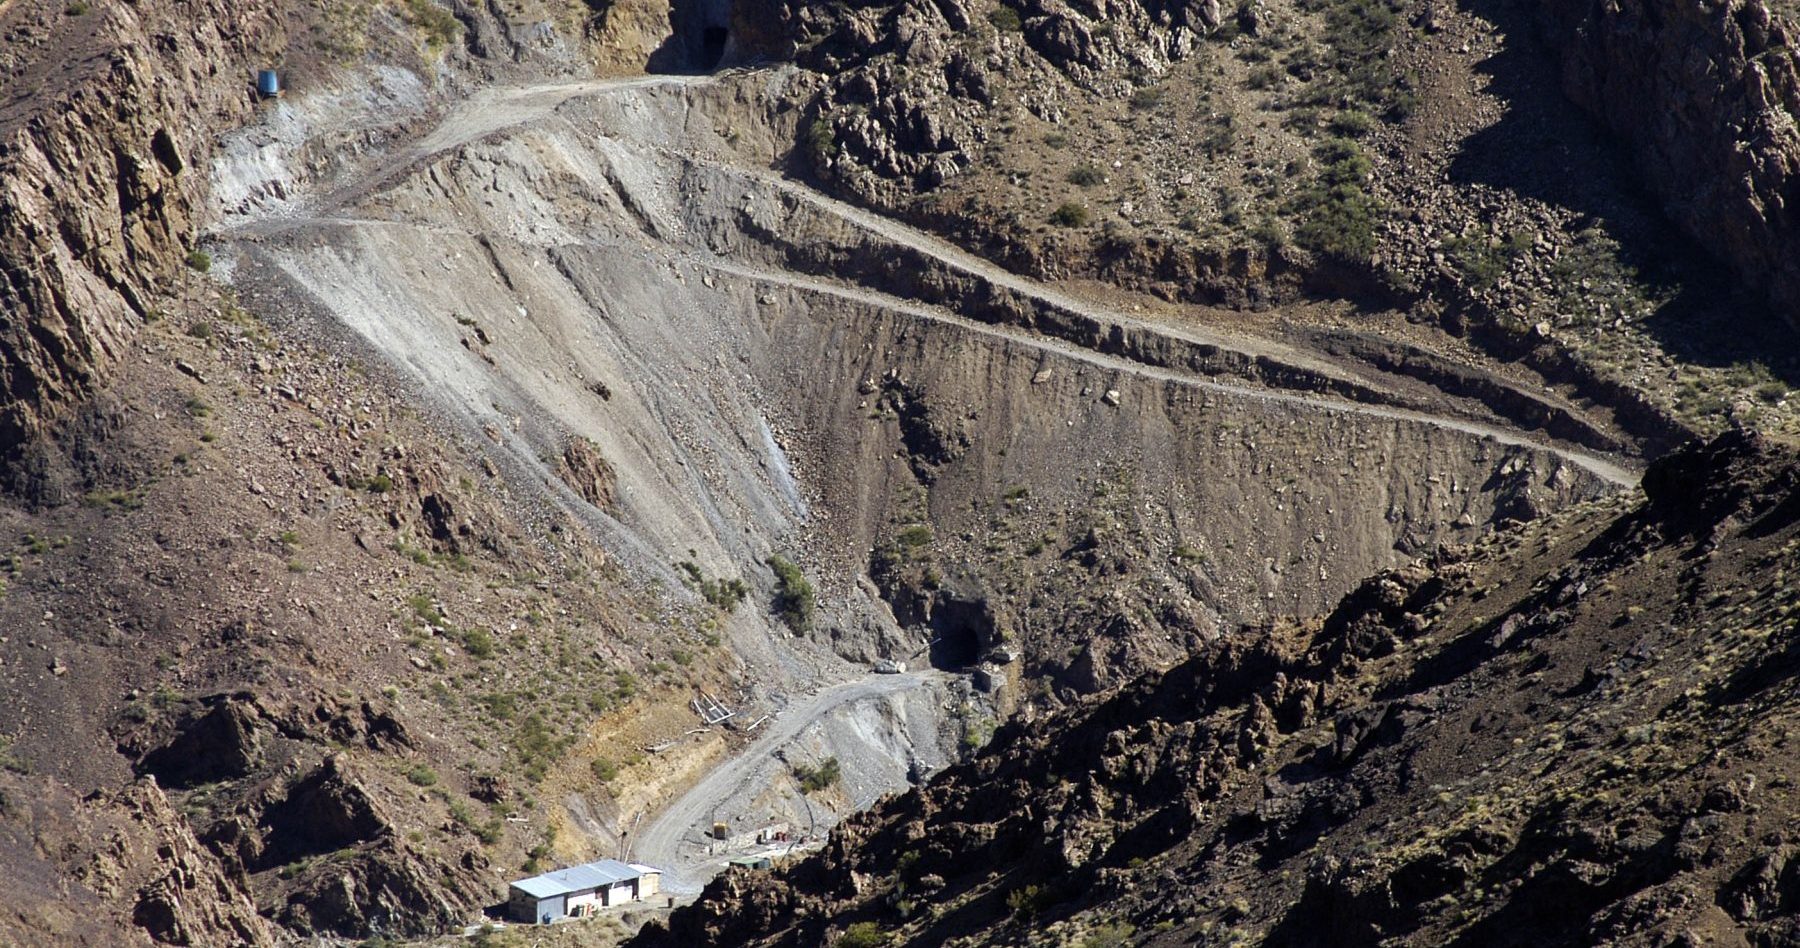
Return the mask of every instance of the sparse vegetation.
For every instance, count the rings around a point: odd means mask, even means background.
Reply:
[[[675,565],[681,574],[683,583],[698,592],[708,603],[725,612],[732,612],[748,596],[749,586],[739,578],[723,579],[708,578],[697,564],[690,561],[683,561]]]
[[[461,641],[464,648],[470,656],[479,659],[485,659],[493,656],[496,650],[496,643],[494,637],[488,632],[480,628],[470,627],[462,631]]]
[[[1013,890],[1007,895],[1006,904],[1008,908],[1015,917],[1026,919],[1034,917],[1049,903],[1046,893],[1037,884],[1029,884]]]
[[[1085,226],[1090,221],[1090,211],[1084,206],[1075,202],[1064,202],[1055,209],[1050,216],[1050,222],[1058,226],[1071,228]]]
[[[846,930],[833,944],[837,948],[882,948],[892,942],[892,935],[881,928],[877,923],[870,921],[862,921],[851,924]]]
[[[404,0],[403,14],[407,21],[424,34],[427,47],[435,52],[445,49],[457,41],[463,30],[463,25],[450,10],[438,5],[434,0]]]
[[[813,587],[796,564],[779,555],[772,555],[765,561],[775,575],[777,585],[773,605],[774,611],[790,628],[797,632],[805,631],[811,627],[816,609],[816,596]]]
[[[804,765],[795,765],[792,769],[794,775],[804,792],[809,793],[819,792],[837,784],[841,778],[841,766],[839,760],[834,756],[828,758],[815,768]]]
[[[988,21],[997,29],[1004,32],[1020,32],[1023,27],[1022,17],[1018,11],[1010,6],[1000,5],[988,13]]]
[[[1119,921],[1100,925],[1093,929],[1080,943],[1080,948],[1122,948],[1130,943],[1129,939],[1135,933],[1136,927],[1127,922]]]
[[[1148,111],[1153,110],[1162,105],[1166,97],[1166,90],[1158,86],[1136,88],[1129,100],[1130,108],[1136,111]]]
[[[1379,207],[1365,188],[1371,164],[1358,145],[1349,139],[1335,138],[1322,143],[1314,152],[1324,166],[1314,182],[1297,200],[1295,209],[1303,219],[1294,237],[1302,246],[1319,254],[1347,263],[1362,263],[1373,254],[1375,247],[1374,227]]]
[[[807,124],[804,139],[805,148],[815,164],[825,165],[837,157],[839,148],[832,123],[826,115],[819,115]]]
[[[1081,187],[1090,187],[1100,184],[1103,179],[1101,172],[1096,168],[1090,165],[1080,165],[1070,171],[1067,176],[1068,183]]]
[[[594,778],[601,783],[609,783],[618,777],[620,770],[619,765],[614,761],[604,758],[597,758],[590,765]]]

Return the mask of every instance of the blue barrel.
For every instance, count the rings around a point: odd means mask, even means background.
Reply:
[[[263,97],[274,97],[280,95],[281,91],[280,81],[277,72],[271,69],[259,70],[257,77],[257,90],[259,95]]]

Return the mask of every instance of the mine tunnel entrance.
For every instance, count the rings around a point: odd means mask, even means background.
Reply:
[[[992,610],[984,598],[967,598],[940,592],[932,607],[929,620],[932,635],[929,656],[930,666],[943,670],[959,670],[975,664],[980,658],[984,642],[992,637],[995,624]]]
[[[731,49],[731,0],[671,0],[669,18],[672,34],[651,57],[647,67],[649,72],[687,74],[712,72],[727,62]]]
[[[701,55],[698,64],[702,69],[710,71],[717,68],[723,58],[727,47],[729,36],[728,28],[720,26],[709,26],[703,29]]]

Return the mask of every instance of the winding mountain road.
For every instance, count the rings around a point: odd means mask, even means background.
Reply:
[[[1463,418],[1341,398],[1305,389],[1222,381],[1195,371],[1151,365],[1020,327],[972,320],[945,308],[899,297],[851,282],[779,269],[752,261],[726,259],[700,248],[664,242],[656,252],[739,278],[876,307],[994,337],[1009,345],[1029,346],[1143,378],[1320,411],[1360,415],[1439,428],[1554,455],[1617,487],[1635,487],[1640,475],[1626,462],[1538,438],[1524,432]],[[820,720],[851,705],[930,686],[941,673],[919,673],[871,676],[837,684],[797,701],[771,720],[749,746],[714,769],[648,821],[630,842],[632,858],[665,868],[664,887],[678,896],[697,892],[712,874],[717,858],[706,853],[702,834],[723,802],[759,792],[781,766],[775,755]],[[562,105],[581,96],[619,94],[722,81],[717,77],[655,76],[488,90],[454,107],[432,131],[354,181],[286,206],[281,214],[243,220],[230,233],[268,235],[323,225],[348,224],[371,227],[422,227],[417,223],[363,219],[347,212],[429,160],[495,134],[547,118]],[[1270,340],[1192,326],[1177,327],[1136,318],[1014,273],[908,225],[831,198],[766,170],[735,165],[718,165],[885,241],[927,255],[935,264],[1106,326],[1153,334],[1301,367],[1320,377],[1369,384],[1322,355]],[[665,153],[670,160],[707,162],[713,160]]]
[[[841,297],[967,328],[1162,381],[1173,381],[1231,395],[1435,426],[1555,455],[1618,487],[1636,487],[1642,473],[1617,459],[1539,438],[1518,430],[1459,417],[1352,400],[1311,391],[1225,382],[1193,372],[1148,365],[1026,330],[967,319],[945,309],[851,284],[680,251],[674,253],[690,261],[771,284]],[[1148,321],[1094,303],[1011,271],[917,228],[823,194],[769,171],[670,153],[670,160],[709,163],[756,180],[762,186],[839,218],[861,230],[923,254],[946,267],[1006,289],[1038,303],[1085,317],[1104,326],[1149,333],[1256,358],[1272,359],[1327,378],[1366,384],[1324,357],[1261,337]],[[723,81],[721,76],[645,76],[490,89],[454,107],[432,131],[375,171],[308,204],[296,205],[287,215],[249,220],[233,230],[269,234],[325,223],[395,226],[393,222],[361,220],[341,212],[423,163],[491,135],[547,118],[561,105],[580,97],[698,85]]]

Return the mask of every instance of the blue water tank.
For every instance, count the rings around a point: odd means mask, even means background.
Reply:
[[[263,97],[274,97],[280,95],[281,89],[279,77],[275,70],[267,69],[258,71],[257,80],[257,90],[259,95]]]

